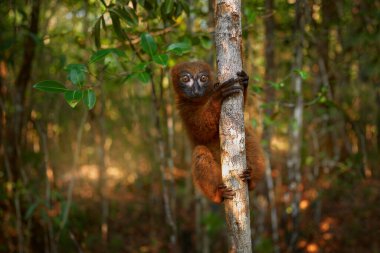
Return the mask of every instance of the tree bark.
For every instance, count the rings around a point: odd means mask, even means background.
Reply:
[[[231,241],[231,245],[230,252],[252,252],[250,221],[249,210],[249,198],[247,185],[238,177],[246,168],[245,131],[244,125],[243,102],[243,93],[226,98],[222,105],[219,129],[221,154],[222,175],[224,184],[235,192],[236,196],[231,200],[225,200],[225,208],[227,224]],[[215,37],[217,58],[218,76],[218,81],[222,83],[231,78],[236,78],[236,73],[242,70],[241,52],[242,48],[241,19],[241,4],[240,0],[217,0],[216,11],[216,20]]]

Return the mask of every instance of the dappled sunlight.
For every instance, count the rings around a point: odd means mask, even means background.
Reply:
[[[275,151],[280,152],[284,152],[288,151],[289,147],[289,143],[287,139],[282,137],[274,136],[271,141],[271,148]]]
[[[128,171],[124,168],[115,166],[111,166],[107,167],[105,176],[103,174],[102,184],[104,185],[102,189],[98,188],[100,187],[99,168],[93,164],[87,164],[80,166],[78,170],[74,172],[71,171],[66,173],[62,176],[62,180],[57,181],[57,185],[64,188],[70,184],[71,180],[75,177],[74,195],[80,198],[87,199],[91,201],[97,201],[101,198],[100,191],[106,199],[111,199],[117,201],[128,201],[135,200],[140,197],[134,193],[127,190],[127,187],[133,186],[136,182],[141,174],[134,171]],[[144,170],[148,170],[147,164],[142,163],[145,168]]]
[[[84,181],[98,181],[99,179],[99,169],[97,165],[89,164],[84,165],[80,166],[79,170],[73,173],[74,172],[67,172],[63,177],[65,181],[69,181],[72,177],[77,177],[77,179]],[[106,173],[105,178],[108,183],[112,185],[116,184],[117,181],[121,181],[126,180],[124,181],[128,184],[133,184],[137,177],[137,174],[132,172],[133,173],[128,173],[128,175],[126,175],[127,173],[121,168],[113,166],[111,166],[106,168]]]
[[[99,174],[98,167],[95,165],[84,165],[79,168],[79,171],[77,175],[78,179],[94,181],[98,180]]]
[[[317,244],[315,243],[311,243],[307,245],[306,250],[308,253],[315,253],[319,252],[319,248]]]
[[[301,200],[300,204],[299,205],[300,209],[303,210],[309,207],[309,201],[307,200]]]
[[[326,218],[320,223],[319,227],[321,232],[324,233],[329,232],[332,228],[332,226],[337,222],[332,218],[328,217]]]

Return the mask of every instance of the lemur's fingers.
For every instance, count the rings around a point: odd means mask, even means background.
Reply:
[[[251,171],[253,170],[249,169],[247,169],[243,171],[239,176],[242,180],[242,181],[247,182],[249,182],[251,179]]]
[[[236,194],[232,189],[227,187],[224,183],[218,185],[218,189],[221,195],[223,200],[228,199],[233,199],[233,198]]]
[[[238,72],[237,71],[238,81],[242,86],[246,88],[248,85],[249,80],[249,76],[247,74],[244,70],[242,70]]]

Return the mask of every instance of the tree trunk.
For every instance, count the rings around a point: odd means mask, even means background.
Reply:
[[[273,87],[271,87],[270,82],[275,82],[276,78],[275,68],[274,35],[275,28],[274,11],[274,0],[266,0],[265,3],[266,12],[268,16],[264,19],[265,31],[265,83],[266,87],[265,98],[265,102],[268,104],[275,101],[275,91]],[[272,127],[271,125],[264,125],[263,137],[266,142],[265,150],[266,156],[265,176],[268,190],[268,198],[271,217],[272,233],[272,237],[275,253],[280,253],[279,242],[278,223],[273,177],[272,179],[271,156],[271,149]],[[272,107],[268,106],[264,109],[265,117],[271,118],[273,113]]]
[[[244,125],[243,102],[243,94],[239,93],[224,100],[221,111],[220,124],[219,128],[220,134],[221,161],[223,182],[235,192],[236,196],[231,200],[225,200],[225,208],[227,224],[231,241],[231,245],[230,252],[252,252],[248,188],[246,183],[239,179],[238,175],[242,173],[246,168],[245,131]],[[236,73],[242,70],[241,49],[242,51],[241,16],[241,4],[240,0],[217,0],[216,11],[216,20],[215,37],[217,57],[218,77],[218,81],[222,83],[231,78],[236,78]]]
[[[26,112],[30,109],[25,108],[25,99],[31,75],[32,67],[36,49],[36,43],[34,39],[30,34],[34,35],[38,35],[39,26],[40,0],[36,0],[31,3],[30,19],[28,31],[29,35],[25,37],[22,60],[20,68],[14,84],[9,86],[9,90],[4,89],[6,80],[1,80],[0,86],[2,95],[5,99],[1,102],[3,118],[5,116],[4,130],[5,135],[2,144],[4,144],[3,159],[5,169],[6,167],[8,181],[12,183],[13,189],[14,212],[16,220],[17,242],[18,253],[25,252],[25,235],[28,234],[27,227],[24,226],[23,217],[23,198],[20,191],[21,187],[15,187],[22,182],[21,172],[22,170],[22,143],[25,123],[25,119],[29,117]],[[11,106],[9,111],[5,108],[6,101],[10,101]]]
[[[304,107],[302,88],[302,77],[298,74],[293,74],[292,81],[294,87],[294,91],[296,95],[296,102],[293,114],[293,120],[294,124],[291,124],[290,151],[288,162],[289,178],[289,186],[292,196],[291,212],[292,224],[292,232],[289,244],[289,251],[293,253],[299,232],[299,205],[301,197],[300,187],[301,181],[301,149],[302,139],[303,117],[303,105]],[[304,33],[305,21],[305,6],[306,4],[304,0],[296,1],[295,9],[296,7],[295,36],[295,44],[296,42],[295,52],[294,70],[302,70]]]
[[[151,93],[153,105],[153,111],[154,123],[156,131],[156,152],[158,153],[159,161],[159,168],[161,173],[162,189],[165,216],[167,224],[170,229],[169,235],[170,239],[169,246],[172,252],[178,251],[177,234],[177,230],[173,206],[171,202],[172,198],[171,197],[172,192],[170,192],[170,185],[174,185],[173,176],[171,172],[168,169],[167,165],[168,165],[165,155],[165,146],[160,112],[163,100],[162,97],[163,93],[162,81],[162,77],[159,86],[159,93],[157,93],[156,86],[153,80],[153,76],[151,75]]]

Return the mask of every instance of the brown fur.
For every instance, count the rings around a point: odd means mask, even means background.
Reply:
[[[192,161],[192,169],[193,179],[196,185],[208,198],[214,202],[219,203],[223,201],[222,192],[217,188],[222,182],[220,154],[219,123],[222,99],[215,87],[211,69],[207,63],[201,62],[186,62],[174,66],[171,72],[172,80],[176,96],[177,107],[191,141],[194,146]],[[252,190],[257,182],[263,175],[265,163],[260,145],[252,128],[246,126],[246,143],[247,165],[248,169],[252,169],[249,182],[249,189]],[[194,75],[202,71],[207,71],[209,74],[209,85],[206,92],[202,97],[189,99],[183,93],[179,84],[179,76],[182,71],[187,71]],[[246,95],[246,87],[244,90],[244,102]]]

